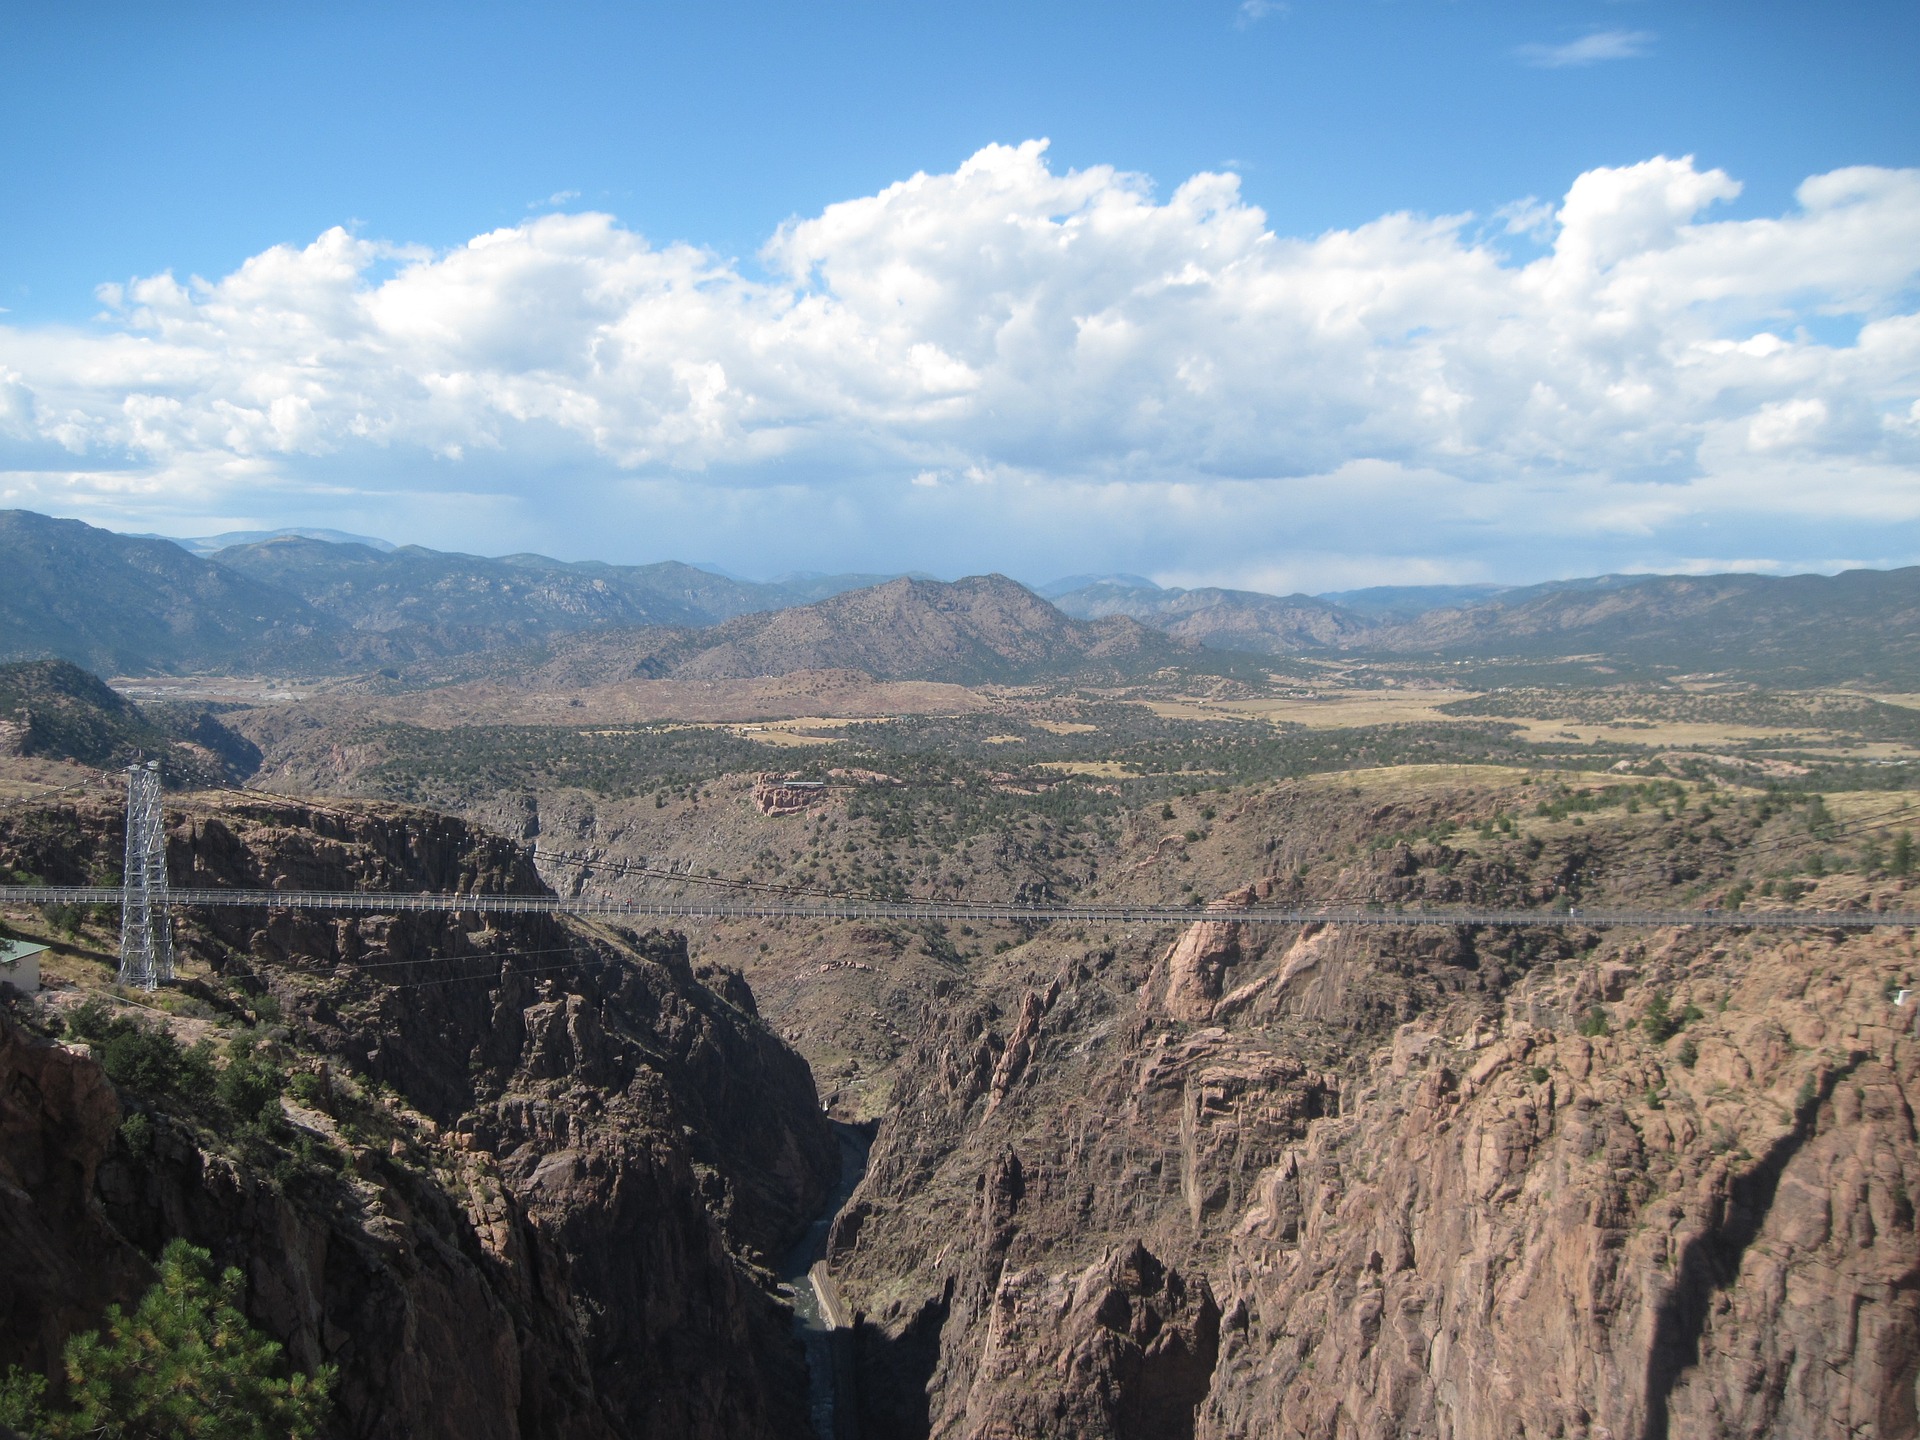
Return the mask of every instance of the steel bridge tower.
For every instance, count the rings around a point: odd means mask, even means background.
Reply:
[[[157,760],[129,767],[119,984],[151,991],[173,979],[173,953],[159,765]]]

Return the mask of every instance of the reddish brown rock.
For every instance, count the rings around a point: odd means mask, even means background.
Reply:
[[[1023,999],[1021,1011],[1012,1033],[999,1057],[988,1085],[989,1097],[987,1109],[989,1114],[1004,1101],[1012,1088],[1022,1077],[1032,1056],[1046,1010],[1058,998],[1059,988],[1057,982],[1044,993],[1029,991]]]
[[[1912,1127],[1920,1054],[1895,995],[1914,981],[1905,937],[1310,927],[1290,936],[1238,922],[1225,903],[1169,939],[1046,936],[1007,956],[996,996],[927,1017],[925,1038],[909,1052],[832,1265],[873,1337],[861,1347],[862,1381],[890,1395],[886,1434],[954,1436],[1107,1433],[1108,1353],[1077,1303],[1079,1279],[1135,1242],[1220,1300],[1220,1348],[1192,1425],[1205,1440],[1408,1436],[1418,1440],[1915,1436],[1920,1377],[1920,1157]],[[1532,871],[1517,846],[1477,877],[1468,859],[1427,842],[1359,853],[1347,876],[1398,904],[1496,885],[1516,901],[1560,894],[1579,855],[1544,853]],[[1052,971],[1061,988],[1035,1024],[1036,976]],[[1406,810],[1381,806],[1380,827],[1406,829]]]
[[[1081,1440],[1180,1440],[1193,1434],[1194,1409],[1206,1390],[1218,1349],[1220,1313],[1204,1278],[1192,1282],[1137,1243],[1113,1250],[1078,1274],[1053,1275],[1026,1268],[1003,1273],[994,1294],[981,1357],[961,1415],[948,1432],[984,1440],[1042,1440],[1069,1435]]]
[[[820,782],[802,782],[785,775],[763,773],[756,775],[750,799],[763,815],[773,816],[799,813],[826,799],[830,791]]]
[[[1376,1065],[1374,1082],[1343,1119],[1313,1127],[1306,1144],[1261,1175],[1235,1244],[1221,1362],[1199,1425],[1205,1437],[1410,1436],[1913,1436],[1920,1357],[1920,1257],[1910,1196],[1920,1169],[1908,1107],[1920,1069],[1910,1042],[1894,1034],[1871,940],[1860,939],[1817,987],[1791,952],[1719,958],[1712,973],[1733,1004],[1689,1028],[1691,1068],[1639,1033],[1587,1039],[1509,1023],[1503,1035],[1409,1027]],[[1611,966],[1605,983],[1626,1011],[1643,1009],[1650,990]],[[1814,1022],[1843,1042],[1802,1048],[1779,1043],[1782,1028]],[[1557,981],[1571,1007],[1592,992],[1577,971]]]
[[[1178,1020],[1203,1021],[1212,1016],[1214,1004],[1221,998],[1224,976],[1241,958],[1241,927],[1233,922],[1203,921],[1190,925],[1168,953],[1165,962],[1166,977],[1162,1005],[1168,1015]]]

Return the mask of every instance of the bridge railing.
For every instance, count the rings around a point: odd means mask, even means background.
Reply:
[[[1033,905],[922,901],[656,900],[593,896],[452,892],[311,891],[175,887],[166,894],[172,906],[317,910],[366,913],[453,912],[476,914],[558,914],[665,919],[765,919],[914,921],[979,921],[1037,925],[1078,924],[1181,926],[1200,920],[1260,925],[1555,927],[1601,928],[1688,926],[1739,929],[1851,929],[1920,927],[1920,911],[1864,911],[1641,909],[1576,907],[1550,910],[1479,907],[1368,907],[1333,905],[1227,908],[1084,903]],[[120,905],[125,895],[119,886],[0,886],[0,904]]]

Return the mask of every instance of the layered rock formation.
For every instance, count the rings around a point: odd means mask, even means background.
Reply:
[[[1189,1435],[1218,1344],[1220,1312],[1201,1257],[1222,1253],[1250,1183],[1336,1102],[1329,1077],[1298,1059],[1218,1027],[1182,1028],[1141,1013],[1138,992],[1165,985],[1164,967],[1137,973],[1106,949],[1085,956],[1048,946],[1060,969],[1004,1016],[988,1005],[933,1023],[912,1057],[896,1111],[882,1127],[865,1183],[837,1223],[830,1254],[836,1275],[867,1315],[860,1382],[872,1435]]]

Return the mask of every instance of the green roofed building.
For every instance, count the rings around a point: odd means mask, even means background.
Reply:
[[[0,941],[0,987],[10,988],[23,996],[31,996],[40,989],[40,954],[49,948],[40,944],[8,939]]]

